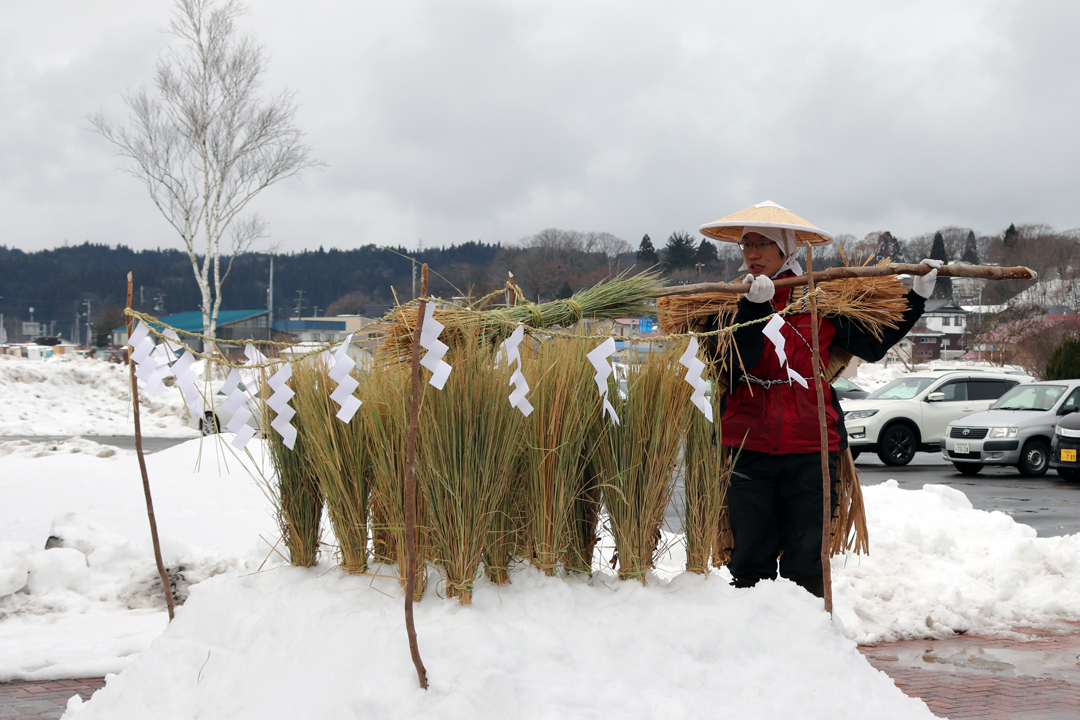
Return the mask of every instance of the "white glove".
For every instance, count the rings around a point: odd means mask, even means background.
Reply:
[[[942,267],[943,262],[939,260],[929,259],[923,259],[919,264],[928,265],[934,269],[924,275],[914,277],[912,288],[915,293],[927,300],[932,294],[935,286],[938,273],[936,269]]]
[[[775,292],[774,284],[769,277],[762,275],[755,277],[750,273],[744,278],[744,282],[751,282],[750,290],[746,293],[746,297],[750,302],[757,303],[762,303],[770,301],[773,297]]]

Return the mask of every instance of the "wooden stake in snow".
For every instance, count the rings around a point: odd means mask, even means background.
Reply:
[[[427,300],[421,299],[418,305],[418,312],[412,347],[410,419],[407,434],[405,490],[406,581],[405,588],[405,617],[411,655],[421,688],[428,689],[426,670],[419,653],[413,615],[413,596],[415,588],[416,541],[415,518],[415,454],[418,425],[420,372],[419,359],[421,334]],[[426,298],[428,291],[428,264],[423,264],[422,269],[421,298]]]
[[[817,400],[821,448],[821,466],[823,490],[823,524],[821,544],[822,579],[824,604],[826,612],[832,613],[830,532],[831,526],[831,477],[829,472],[828,441],[822,381],[823,376],[820,358],[819,331],[819,318],[817,308],[817,299],[814,293],[814,278],[812,270],[812,246],[808,244],[806,250],[809,305],[812,332],[811,336],[813,376]]]
[[[159,574],[163,587],[170,621],[174,618],[175,608],[170,578],[163,562],[143,449],[141,433],[139,396],[134,364],[130,359],[129,354],[125,349],[125,359],[129,368],[133,407],[135,440],[136,449],[140,468],[155,558]],[[131,309],[133,286],[132,272],[127,274],[127,289],[126,308]],[[128,314],[126,321],[128,337],[132,335],[132,317]]]

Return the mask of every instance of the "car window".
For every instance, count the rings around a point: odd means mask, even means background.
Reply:
[[[831,384],[834,388],[845,391],[856,391],[862,389],[844,377],[840,376],[835,379]]]
[[[923,391],[934,382],[936,378],[914,377],[908,377],[895,380],[869,394],[868,399],[911,399]]]
[[[1073,389],[1073,391],[1062,406],[1067,405],[1080,406],[1080,388]]]
[[[942,392],[945,396],[943,401],[964,401],[968,400],[968,380],[958,380],[947,383],[936,390],[936,392]]]
[[[1050,409],[1068,388],[1062,385],[1051,385],[1029,384],[1015,387],[1004,395],[992,405],[990,409],[1011,410],[1028,410],[1045,411]]]
[[[970,399],[974,401],[981,400],[995,400],[1003,395],[1007,388],[1005,381],[1001,380],[970,380],[968,383],[968,388]]]

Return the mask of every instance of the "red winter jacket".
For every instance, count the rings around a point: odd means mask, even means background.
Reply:
[[[721,421],[722,445],[774,454],[820,452],[821,445],[811,345],[811,316],[807,313],[785,315],[781,333],[785,340],[786,365],[782,366],[772,342],[763,335],[766,322],[761,322],[736,331],[733,339],[746,370],[745,375],[739,373],[737,360],[727,366],[737,368]],[[907,298],[909,306],[895,329],[886,328],[880,341],[856,323],[840,316],[819,319],[819,355],[823,370],[828,365],[830,348],[835,344],[870,362],[878,360],[909,331],[922,314],[925,301],[921,296],[909,291]],[[846,448],[846,433],[843,428],[842,413],[829,385],[823,382],[826,422],[830,451]],[[787,305],[791,289],[777,289],[771,303],[752,303],[743,297],[733,324],[766,317]],[[804,388],[794,380],[788,381],[788,366],[804,378],[809,386]],[[784,381],[766,386],[756,381]],[[794,275],[789,271],[780,277]]]

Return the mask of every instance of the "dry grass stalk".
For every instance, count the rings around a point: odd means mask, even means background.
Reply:
[[[596,496],[593,460],[600,419],[600,399],[593,379],[595,372],[586,355],[590,348],[589,341],[570,338],[552,338],[545,341],[534,354],[523,355],[524,373],[531,389],[529,398],[535,409],[525,423],[522,472],[524,548],[532,565],[553,576],[560,564],[572,571],[586,572],[590,570],[599,500]]]
[[[657,274],[648,272],[630,276],[623,274],[575,294],[569,299],[537,304],[525,303],[493,310],[479,310],[442,306],[435,310],[434,317],[447,328],[439,338],[453,349],[469,338],[478,337],[490,345],[499,343],[511,334],[518,324],[524,324],[527,330],[554,327],[570,327],[583,318],[611,319],[651,314],[652,310],[647,304],[659,284]],[[397,306],[382,326],[384,338],[380,351],[380,357],[393,362],[405,362],[411,355],[413,329],[417,321],[417,304]]]
[[[849,447],[839,454],[838,480],[837,485],[838,504],[833,514],[831,525],[830,552],[834,556],[849,551],[859,554],[869,554],[869,541],[862,495],[857,470]]]
[[[363,437],[371,463],[369,483],[368,523],[372,537],[372,556],[376,561],[395,564],[403,587],[406,579],[405,546],[405,472],[409,398],[409,368],[405,366],[376,366],[360,376],[359,397],[364,397],[364,405],[354,422],[361,421]],[[415,502],[417,556],[414,599],[420,600],[426,586],[426,561],[430,559],[429,521],[424,498],[418,492]]]
[[[338,542],[341,566],[350,573],[366,572],[368,539],[367,518],[368,481],[372,470],[368,446],[364,441],[362,420],[357,416],[347,425],[335,417],[339,406],[329,397],[336,387],[336,382],[329,378],[325,364],[317,357],[293,365],[293,371],[297,392],[292,404],[296,412],[294,424],[303,440],[305,453],[311,463],[325,500],[328,515]],[[359,371],[353,370],[354,376],[359,377]]]
[[[597,452],[598,463],[603,473],[603,496],[617,552],[620,579],[636,578],[645,583],[647,570],[653,567],[665,511],[671,496],[675,466],[684,441],[691,413],[696,411],[690,403],[691,387],[684,380],[685,370],[677,361],[687,343],[672,342],[668,349],[650,353],[648,361],[630,369],[627,379],[626,400],[619,399],[613,388],[610,397],[620,419],[619,425],[606,421]]]
[[[425,394],[420,411],[417,456],[417,476],[427,503],[432,547],[432,559],[446,575],[446,594],[468,605],[485,547],[495,549],[503,543],[490,533],[505,532],[506,526],[498,517],[506,511],[520,438],[521,412],[508,403],[510,371],[505,364],[495,365],[495,351],[476,334],[455,347],[447,359],[454,369],[442,392],[424,384]]]
[[[719,557],[722,549],[720,545],[720,515],[728,487],[731,467],[720,441],[720,409],[719,394],[715,392],[711,399],[715,423],[710,423],[696,408],[692,408],[684,453],[685,471],[684,479],[685,503],[683,514],[683,528],[687,545],[687,570],[701,574],[708,572],[711,559]]]
[[[307,454],[304,439],[299,432],[292,450],[285,446],[280,435],[269,427],[276,413],[262,402],[263,415],[260,427],[267,429],[270,454],[276,477],[276,483],[271,484],[276,515],[284,543],[290,553],[290,564],[301,567],[313,567],[318,560],[323,504],[323,498],[311,459]],[[295,378],[289,380],[289,386],[295,388],[298,384]]]

